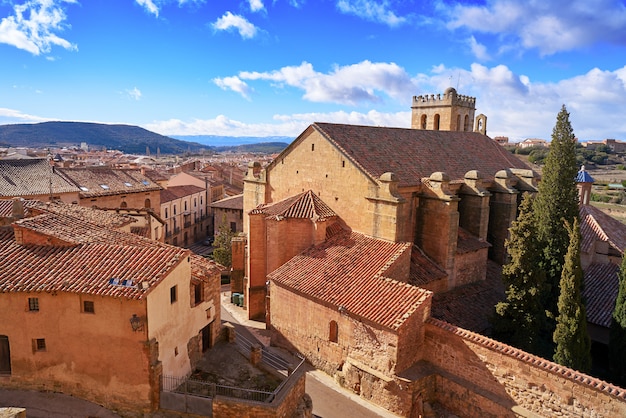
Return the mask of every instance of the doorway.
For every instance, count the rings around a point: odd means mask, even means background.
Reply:
[[[211,348],[212,335],[211,326],[213,322],[211,322],[211,323],[204,327],[201,332],[202,332],[202,351],[203,353],[207,351],[207,350]]]
[[[11,365],[10,352],[9,341],[8,336],[4,335],[0,335],[0,374],[11,374]]]

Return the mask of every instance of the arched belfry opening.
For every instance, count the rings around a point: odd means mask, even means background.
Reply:
[[[485,135],[487,134],[487,117],[483,114],[481,114],[476,117],[476,122],[474,131],[482,134]]]
[[[455,88],[450,87],[442,94],[436,94],[414,96],[412,104],[412,116],[411,125],[412,129],[454,131],[470,131],[472,127],[471,125],[475,115],[475,98],[468,96],[458,94]]]

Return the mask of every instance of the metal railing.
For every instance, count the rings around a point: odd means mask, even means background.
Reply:
[[[210,382],[192,379],[190,374],[184,377],[162,376],[162,391],[171,392],[208,398],[212,398],[217,395],[233,398],[269,403],[273,401],[280,392],[291,379],[289,378],[304,364],[305,358],[299,354],[295,354],[299,360],[298,365],[293,365],[288,361],[264,347],[262,347],[262,362],[286,377],[273,392],[221,385]],[[240,352],[245,356],[250,358],[250,354],[255,343],[237,333],[235,341]]]

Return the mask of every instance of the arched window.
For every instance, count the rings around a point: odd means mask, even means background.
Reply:
[[[121,201],[120,208],[127,208],[127,202],[123,201],[122,203]]]
[[[465,115],[464,125],[464,129],[462,130],[466,131],[469,131],[469,116],[467,115]]]
[[[11,362],[9,341],[8,336],[4,335],[0,335],[0,375],[2,374],[11,375]]]
[[[151,208],[151,203],[150,199],[145,199],[144,204],[144,208]]]
[[[457,131],[460,131],[461,129],[461,115],[459,115],[461,114],[457,115],[456,128]]]
[[[434,116],[434,120],[433,129],[435,130],[439,130],[440,126],[440,116],[441,115],[437,114]]]
[[[332,342],[337,343],[338,341],[338,325],[336,321],[332,320],[329,325],[329,341]]]
[[[175,204],[173,207],[173,215],[176,215],[177,213],[177,209]]]
[[[427,121],[427,114],[426,116],[425,114],[421,116],[421,121],[420,123],[421,129],[426,129]]]

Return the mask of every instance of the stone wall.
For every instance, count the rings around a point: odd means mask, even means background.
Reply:
[[[305,382],[306,374],[300,370],[299,375],[290,377],[294,381],[293,385],[286,385],[279,393],[273,402],[267,403],[255,402],[217,396],[213,399],[213,417],[236,418],[275,418],[292,417],[305,393]]]
[[[434,319],[429,319],[426,324],[424,359],[437,369],[434,393],[428,394],[451,411],[468,417],[501,416],[580,417],[584,416],[607,417],[626,416],[626,390],[482,336]]]
[[[485,248],[464,253],[457,253],[455,264],[454,282],[453,287],[456,287],[483,280],[486,278],[488,248]]]

